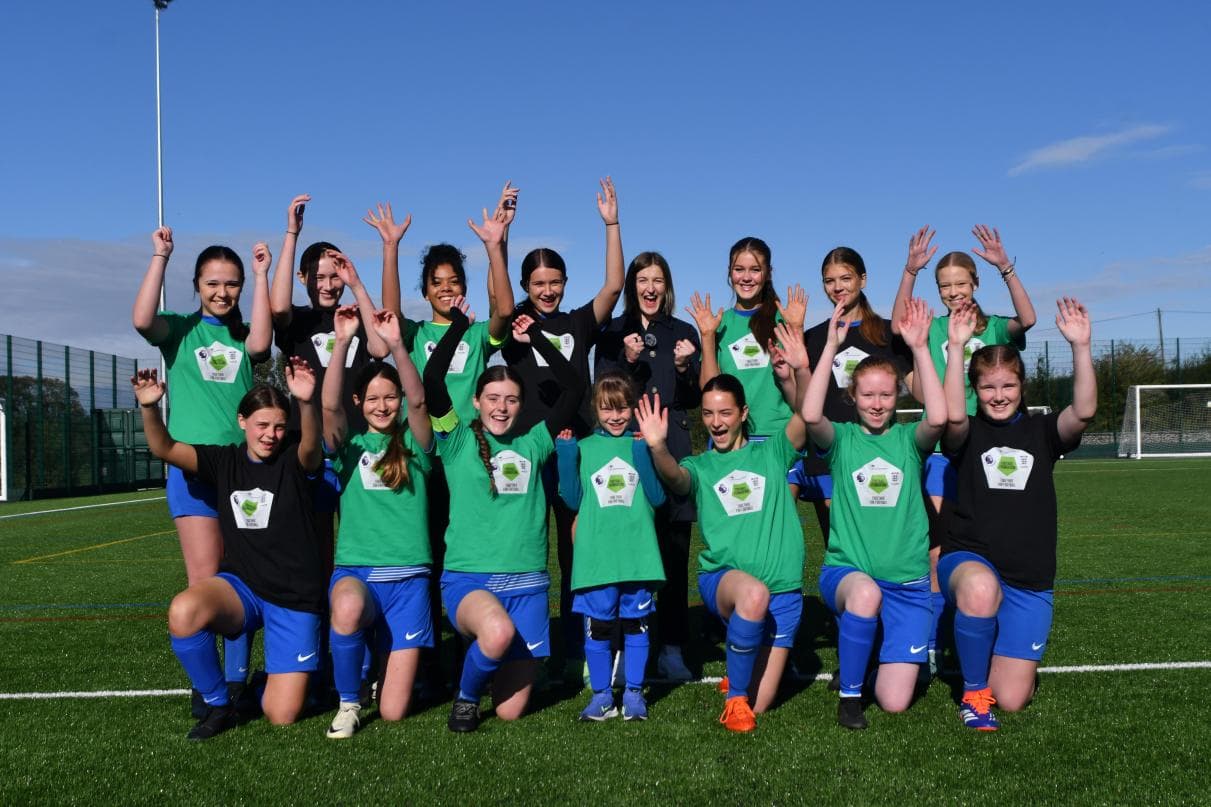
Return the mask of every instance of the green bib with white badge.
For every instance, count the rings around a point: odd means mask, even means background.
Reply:
[[[489,334],[488,322],[477,322],[471,324],[457,346],[445,379],[449,395],[461,422],[469,424],[478,414],[472,402],[477,381],[486,367],[491,354],[498,346],[492,344]],[[409,350],[409,355],[422,377],[430,356],[449,328],[449,324],[440,324],[429,321],[417,322],[409,320],[405,322],[404,340]]]
[[[751,317],[741,315],[732,308],[724,312],[716,334],[718,363],[721,372],[737,377],[744,389],[749,412],[749,430],[751,434],[771,435],[784,429],[792,414],[791,407],[786,403],[774,377],[770,357],[764,346],[758,344],[750,329]]]

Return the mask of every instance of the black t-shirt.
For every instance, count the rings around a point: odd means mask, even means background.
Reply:
[[[591,407],[591,391],[588,355],[599,328],[591,302],[568,313],[557,313],[545,318],[535,317],[541,329],[586,382],[586,391],[572,423],[566,424],[579,438],[590,434],[597,422]],[[524,433],[538,423],[543,422],[560,394],[560,387],[545,360],[541,359],[533,347],[510,339],[502,347],[502,356],[506,363],[523,377],[525,401],[517,424],[514,428],[515,433]]]
[[[825,396],[824,415],[832,422],[858,422],[858,417],[855,405],[848,392],[849,381],[852,371],[861,360],[869,356],[888,358],[904,375],[911,371],[913,364],[911,350],[898,335],[892,334],[886,320],[880,320],[884,338],[884,345],[876,345],[864,337],[859,323],[852,323],[845,340],[838,350],[830,367],[820,368],[818,363],[827,341],[830,321],[826,320],[805,331],[804,337],[812,373],[825,372],[832,377]],[[819,457],[813,445],[804,456],[804,470],[807,475],[820,475],[829,473],[827,463]]]
[[[275,345],[287,357],[300,356],[308,362],[316,375],[317,391],[322,388],[323,379],[335,340],[334,333],[334,309],[318,309],[310,307],[292,306],[292,320],[286,328],[275,328]],[[346,414],[348,433],[353,434],[366,430],[367,426],[360,408],[353,403],[354,385],[358,375],[371,358],[367,350],[367,338],[364,326],[359,327],[346,357],[346,367],[343,385],[343,402]],[[297,405],[292,401],[288,428],[293,434],[299,431]]]
[[[1056,460],[1079,446],[1079,437],[1069,445],[1062,444],[1058,431],[1059,413],[1037,416],[1022,414],[1010,423],[996,424],[977,414],[969,419],[968,440],[954,452],[946,451],[957,473],[957,495],[941,552],[969,551],[988,559],[1009,586],[1041,592],[1053,588],[1056,570],[1057,510],[1053,471]]]
[[[274,458],[262,463],[249,459],[245,445],[196,445],[199,479],[215,488],[224,552],[219,570],[237,575],[262,599],[286,608],[320,614],[325,607],[327,583],[323,552],[313,521],[312,481],[298,459],[297,444],[290,440]]]

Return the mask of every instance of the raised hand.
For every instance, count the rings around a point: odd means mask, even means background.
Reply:
[[[908,254],[905,269],[915,275],[930,262],[937,251],[937,246],[930,244],[936,232],[930,229],[926,224],[910,237]]]
[[[908,346],[915,349],[927,346],[928,342],[929,327],[932,320],[932,312],[922,298],[913,298],[907,302],[904,314],[899,324],[901,337]]]
[[[378,203],[375,210],[368,210],[367,215],[362,220],[377,230],[384,243],[397,244],[402,240],[412,221],[411,213],[407,214],[403,222],[397,224],[394,219],[391,203]]]
[[[696,291],[691,298],[691,305],[685,309],[693,318],[701,334],[713,333],[717,331],[722,319],[724,309],[720,308],[716,311],[712,311],[710,293],[706,294],[704,299]]]
[[[483,208],[483,224],[478,227],[470,217],[467,222],[470,227],[485,245],[500,244],[504,239],[507,226],[498,208],[498,212],[492,216],[489,216],[487,209]]]
[[[848,335],[850,324],[849,318],[845,316],[845,307],[843,303],[835,307],[830,319],[830,324],[828,330],[827,344],[837,351]]]
[[[556,437],[557,440],[564,441],[570,441],[574,440],[574,432],[569,428],[565,428],[560,431]]]
[[[668,429],[668,410],[660,406],[660,394],[656,393],[650,396],[641,396],[634,414],[644,440],[652,449],[666,444]]]
[[[975,225],[972,230],[973,235],[979,240],[981,247],[973,250],[980,257],[997,267],[999,271],[1005,271],[1010,266],[1011,262],[1006,253],[999,234],[996,228],[990,228],[985,225]]]
[[[806,368],[808,364],[808,357],[802,331],[797,327],[784,323],[776,323],[773,336],[779,345],[779,352],[790,368],[797,370]]]
[[[805,321],[808,298],[807,293],[798,283],[792,286],[788,286],[785,305],[781,302],[776,303],[778,311],[786,322],[791,323],[801,330]]]
[[[511,180],[506,182],[493,215],[493,219],[503,222],[506,229],[510,226],[515,217],[520,188],[511,185]]]
[[[162,226],[154,230],[151,236],[153,247],[153,254],[163,255],[166,259],[171,255],[174,247],[171,228],[166,226]]]
[[[287,387],[292,397],[301,402],[310,402],[315,392],[316,384],[316,378],[313,370],[306,360],[300,356],[294,355],[288,360],[284,368]]]
[[[451,302],[451,310],[457,310],[467,317],[469,322],[473,323],[476,317],[474,312],[470,308],[469,301],[463,296],[460,295],[453,298]]]
[[[333,315],[334,332],[337,340],[348,344],[356,334],[361,321],[357,305],[345,305],[337,308]]]
[[[264,275],[268,273],[272,257],[270,250],[266,243],[262,242],[258,242],[252,247],[253,260],[253,264],[252,268],[254,275]]]
[[[402,343],[402,338],[399,319],[393,311],[386,309],[382,309],[374,312],[370,325],[373,331],[387,344],[390,349]]]
[[[618,224],[618,206],[615,188],[611,178],[607,176],[606,178],[599,180],[602,190],[597,195],[597,203],[600,214],[606,226]]]
[[[632,333],[625,336],[622,341],[625,355],[625,361],[630,364],[634,364],[638,359],[642,352],[644,345],[642,337],[637,333]]]
[[[137,402],[142,406],[154,406],[159,402],[165,393],[166,385],[157,379],[157,369],[140,369],[130,379]]]
[[[287,216],[287,232],[297,235],[301,232],[305,207],[306,203],[311,200],[310,194],[300,194],[292,199],[289,206]]]
[[[1056,325],[1066,340],[1072,345],[1089,346],[1091,338],[1091,326],[1086,307],[1074,298],[1065,297],[1057,301],[1058,312],[1056,318]]]
[[[771,366],[774,376],[780,383],[788,381],[793,376],[793,369],[787,360],[785,355],[772,338],[768,343],[767,347],[770,357]]]
[[[350,259],[344,254],[336,250],[329,249],[324,253],[332,262],[335,270],[345,285],[353,289],[361,284],[360,278],[355,267]]]
[[[948,341],[962,345],[966,345],[973,335],[976,327],[978,316],[978,307],[972,301],[967,301],[958,308],[950,313],[948,325]]]
[[[535,321],[531,316],[524,314],[520,314],[514,320],[512,326],[512,338],[516,341],[522,344],[531,344],[531,338],[530,329],[535,325]]]
[[[675,343],[673,352],[674,358],[674,364],[677,370],[682,371],[688,368],[690,360],[697,350],[693,342],[687,339],[680,339]]]

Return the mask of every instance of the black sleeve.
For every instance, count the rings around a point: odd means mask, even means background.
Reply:
[[[1045,433],[1051,460],[1054,462],[1064,455],[1075,451],[1080,445],[1082,435],[1078,435],[1072,443],[1066,444],[1062,441],[1058,431],[1058,422],[1061,412],[1052,412],[1044,416],[1045,420]]]
[[[211,445],[194,445],[197,462],[197,479],[213,488],[217,486],[217,480],[220,475],[220,467],[227,447]]]
[[[452,307],[449,313],[451,325],[436,346],[426,365],[423,377],[426,405],[431,416],[435,418],[444,417],[454,408],[446,384],[445,377],[460,341],[469,328],[470,321],[461,310]]]
[[[586,387],[586,382],[577,371],[574,365],[563,357],[562,353],[542,335],[540,323],[536,321],[528,330],[531,340],[531,345],[546,361],[560,390],[558,398],[552,403],[546,418],[547,429],[553,438],[564,428],[570,426],[577,412]],[[428,366],[426,372],[426,395],[428,395]],[[434,363],[431,356],[430,367]]]

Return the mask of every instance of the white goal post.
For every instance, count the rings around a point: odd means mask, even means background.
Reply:
[[[1139,459],[1145,457],[1211,457],[1211,384],[1163,384],[1159,385],[1133,385],[1128,388],[1118,451],[1120,457]]]

